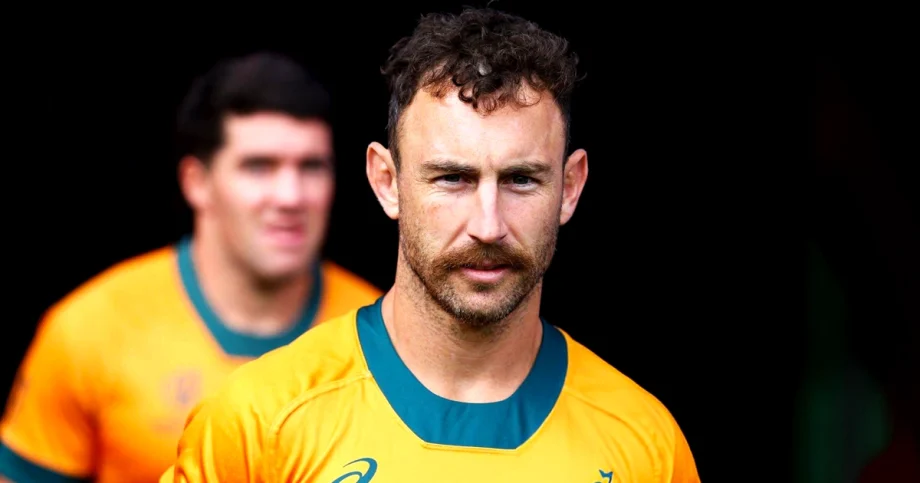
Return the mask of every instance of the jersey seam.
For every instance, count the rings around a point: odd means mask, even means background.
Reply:
[[[282,408],[272,420],[272,422],[268,429],[267,440],[267,460],[271,462],[271,468],[272,474],[278,474],[282,468],[277,465],[281,462],[275,458],[276,449],[278,449],[280,432],[282,427],[293,413],[302,406],[324,395],[344,388],[354,383],[358,383],[371,377],[370,373],[366,371],[360,374],[328,383],[318,388],[311,389],[302,393],[293,399]]]

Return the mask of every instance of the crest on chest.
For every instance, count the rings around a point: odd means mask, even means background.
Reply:
[[[182,431],[189,413],[204,395],[204,378],[200,370],[192,369],[183,369],[171,372],[161,379],[155,395],[156,400],[147,402],[152,405],[151,409],[157,413],[155,425],[158,432],[174,433]]]
[[[191,409],[191,406],[197,403],[202,395],[203,378],[199,370],[182,370],[167,376],[162,388],[162,397],[164,405],[168,407],[173,407],[185,409]]]

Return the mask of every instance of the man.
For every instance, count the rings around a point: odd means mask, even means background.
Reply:
[[[384,70],[391,88],[389,150],[375,142],[367,148],[367,177],[386,214],[399,222],[400,244],[395,285],[378,302],[318,327],[292,344],[238,370],[220,393],[195,411],[181,439],[177,464],[163,475],[160,483],[269,482],[363,483],[414,482],[699,482],[694,461],[678,425],[659,401],[539,316],[542,277],[552,258],[559,227],[572,217],[588,175],[586,151],[567,152],[569,98],[576,76],[574,56],[567,51],[566,41],[520,18],[482,8],[453,16],[424,16],[413,35],[397,43]]]
[[[258,54],[222,63],[197,82],[181,107],[178,126],[185,156],[180,163],[180,185],[195,214],[193,236],[176,244],[119,264],[88,282],[51,309],[42,322],[23,365],[2,426],[1,475],[17,483],[83,480],[124,483],[155,481],[175,458],[177,442],[191,406],[221,384],[227,374],[241,363],[292,341],[315,323],[375,301],[382,292],[333,263],[318,261],[334,192],[332,131],[328,119],[330,100],[325,90],[292,61],[273,54]]]

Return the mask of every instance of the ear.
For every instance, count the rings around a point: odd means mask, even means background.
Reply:
[[[369,182],[378,200],[387,216],[394,220],[398,218],[399,210],[397,175],[390,151],[377,142],[373,142],[367,148],[366,174]]]
[[[208,169],[202,161],[196,157],[192,156],[185,156],[180,160],[178,176],[181,190],[186,200],[193,210],[199,210],[207,206],[210,200],[208,185]]]
[[[563,185],[562,206],[560,216],[560,225],[566,224],[572,217],[584,188],[588,174],[588,165],[587,154],[584,149],[578,149],[570,155],[565,164],[563,175]]]

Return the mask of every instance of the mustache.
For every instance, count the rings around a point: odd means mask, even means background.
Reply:
[[[475,245],[462,248],[447,254],[439,258],[438,265],[445,270],[454,270],[464,268],[480,267],[487,264],[494,266],[500,265],[516,269],[523,269],[532,265],[530,258],[526,253],[519,249],[505,245],[480,243]]]

